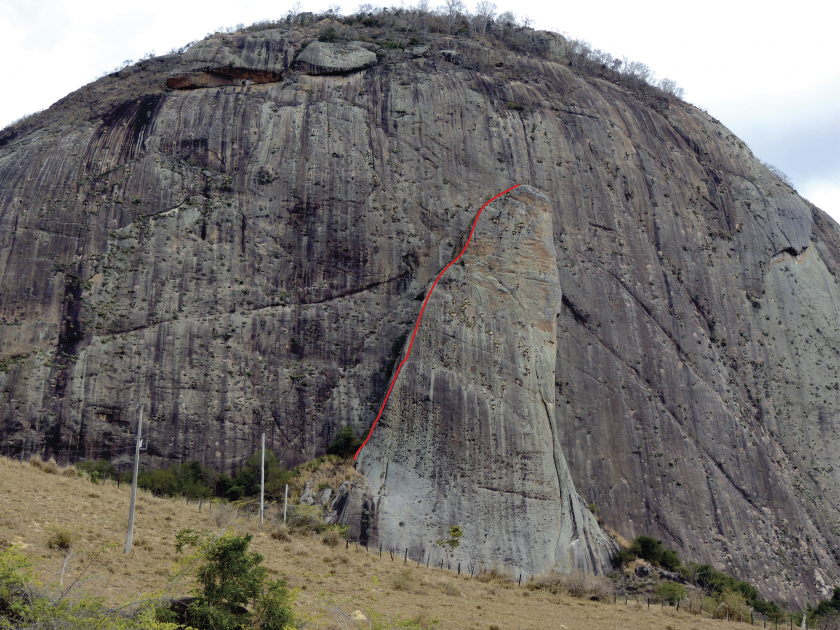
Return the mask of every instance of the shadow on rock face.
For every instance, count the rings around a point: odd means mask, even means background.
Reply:
[[[576,493],[557,436],[554,413],[554,380],[556,357],[556,321],[562,297],[556,266],[550,201],[533,187],[521,186],[484,209],[466,255],[442,277],[429,300],[409,358],[399,376],[378,427],[360,457],[359,470],[368,476],[374,513],[370,528],[371,543],[406,549],[416,561],[445,554],[436,544],[454,524],[465,529],[455,560],[489,567],[502,566],[529,575],[553,568],[603,572],[609,569],[614,544],[604,535]]]

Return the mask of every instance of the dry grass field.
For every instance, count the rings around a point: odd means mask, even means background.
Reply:
[[[133,551],[126,557],[124,550],[130,487],[110,484],[94,485],[88,479],[46,472],[26,463],[0,458],[0,547],[18,543],[36,566],[36,574],[45,583],[59,583],[68,551],[49,546],[57,529],[66,529],[72,538],[70,558],[63,572],[64,587],[83,576],[75,588],[104,597],[114,606],[145,594],[166,589],[169,597],[188,593],[192,584],[184,578],[172,584],[175,533],[184,528],[219,531],[223,526],[255,535],[252,548],[265,556],[265,565],[274,577],[281,577],[297,590],[296,611],[308,619],[307,628],[339,628],[328,609],[336,604],[351,616],[356,610],[380,620],[424,618],[427,627],[446,629],[524,630],[529,629],[640,629],[685,630],[743,628],[747,625],[703,618],[667,608],[605,603],[521,587],[504,579],[481,580],[447,571],[417,566],[350,546],[327,546],[319,535],[290,533],[271,524],[237,516],[227,508],[202,506],[182,500],[155,498],[140,490],[138,497]],[[359,621],[360,628],[369,628],[367,621]]]

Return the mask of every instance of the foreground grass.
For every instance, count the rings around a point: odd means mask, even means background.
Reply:
[[[419,619],[413,627],[432,627],[442,629],[590,629],[601,628],[687,630],[742,628],[746,625],[707,619],[665,608],[598,602],[519,587],[504,579],[481,580],[389,559],[389,554],[368,553],[354,545],[329,547],[317,535],[291,535],[269,523],[264,524],[218,506],[212,508],[183,500],[155,498],[142,491],[138,495],[133,552],[123,555],[130,488],[110,484],[94,485],[87,479],[46,473],[26,463],[0,458],[0,546],[17,543],[32,562],[41,581],[57,584],[62,579],[65,587],[81,576],[77,589],[103,598],[114,607],[136,599],[140,594],[167,589],[168,597],[188,594],[193,584],[181,578],[172,585],[175,533],[184,528],[216,530],[226,526],[255,535],[251,548],[264,556],[271,578],[283,578],[297,591],[296,612],[309,618],[308,628],[338,628],[329,609],[337,605],[350,616],[357,610],[384,623],[387,618]],[[55,544],[57,532],[70,536],[69,551]]]

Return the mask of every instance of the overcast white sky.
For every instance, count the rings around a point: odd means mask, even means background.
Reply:
[[[746,142],[758,157],[788,173],[800,193],[840,221],[840,2],[833,0],[710,0],[697,4],[660,0],[611,0],[568,2],[537,0],[495,0],[500,10],[530,16],[536,28],[549,29],[590,41],[597,48],[646,63],[661,77],[673,78],[686,90],[685,99],[714,115]],[[136,59],[151,50],[162,53],[225,26],[283,17],[293,2],[256,0],[222,1],[146,0],[128,3],[111,0],[1,0],[0,5],[0,54],[7,72],[0,100],[0,128],[24,115],[44,108],[127,59]],[[304,10],[322,11],[332,2],[303,0]],[[354,11],[359,3],[341,5],[342,14]],[[399,2],[372,3],[388,7]],[[467,0],[470,10],[476,0]]]

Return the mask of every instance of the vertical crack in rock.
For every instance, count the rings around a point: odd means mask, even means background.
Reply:
[[[603,534],[575,490],[558,437],[553,404],[557,345],[556,330],[562,295],[556,265],[550,200],[531,186],[521,186],[484,210],[466,254],[439,282],[428,303],[411,355],[394,387],[380,426],[360,456],[359,467],[369,478],[371,503],[378,507],[367,528],[371,543],[407,549],[417,561],[429,555],[442,559],[445,552],[435,545],[456,524],[465,529],[461,547],[450,553],[452,562],[471,562],[485,566],[505,565],[527,575],[553,568],[604,572],[609,566],[614,544]]]

